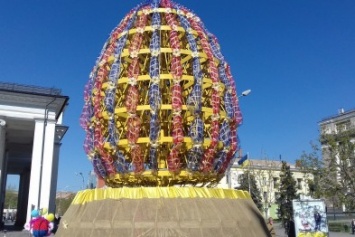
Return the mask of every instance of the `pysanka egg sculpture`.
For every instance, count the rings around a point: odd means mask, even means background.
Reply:
[[[218,182],[228,168],[233,162],[239,149],[237,129],[241,122],[241,117],[235,83],[228,64],[222,54],[216,37],[207,30],[199,17],[186,8],[169,0],[151,0],[132,9],[112,32],[104,46],[86,84],[84,96],[85,102],[80,122],[86,133],[84,148],[97,174],[105,180],[106,185],[111,187],[132,186],[168,186],[182,184],[212,184]]]

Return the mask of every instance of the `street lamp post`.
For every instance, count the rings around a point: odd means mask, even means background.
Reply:
[[[232,174],[231,170],[232,166],[231,166],[227,172],[227,178],[228,188],[231,188],[232,186],[231,184],[232,180],[231,176]],[[241,93],[242,94],[238,96],[238,98],[246,96],[250,94],[251,93],[251,89],[248,89],[246,90]],[[249,189],[249,194],[250,192],[250,187]]]
[[[55,97],[47,104],[46,105],[44,111],[43,127],[42,134],[42,143],[40,160],[40,164],[39,181],[38,192],[37,207],[38,211],[40,209],[41,201],[42,183],[43,176],[42,171],[43,173],[44,152],[46,135],[46,130],[48,121],[49,113],[49,105],[51,105],[57,98],[56,94]]]
[[[85,180],[83,175],[82,172],[78,172],[80,173],[76,173],[76,175],[80,175],[82,179],[82,189],[84,189],[85,185]]]
[[[248,190],[250,195],[251,195],[251,191],[250,178],[250,160],[249,159],[248,169]],[[247,154],[248,160],[249,158],[249,153],[247,153]]]

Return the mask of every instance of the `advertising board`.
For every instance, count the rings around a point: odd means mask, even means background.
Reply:
[[[327,220],[326,213],[326,209],[324,201],[319,199],[306,199],[304,200],[293,200],[293,213],[295,229],[295,236],[300,237],[322,237],[329,236]]]

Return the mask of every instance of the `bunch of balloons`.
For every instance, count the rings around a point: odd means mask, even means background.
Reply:
[[[31,218],[30,222],[25,224],[24,228],[29,231],[35,237],[43,237],[48,236],[50,235],[52,231],[54,226],[53,222],[55,219],[55,217],[53,213],[48,213],[48,212],[47,208],[44,208],[40,210],[32,210],[31,214]]]

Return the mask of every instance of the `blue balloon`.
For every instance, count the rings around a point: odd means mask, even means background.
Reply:
[[[39,215],[39,211],[37,210],[32,210],[31,215],[31,217],[38,217]]]

